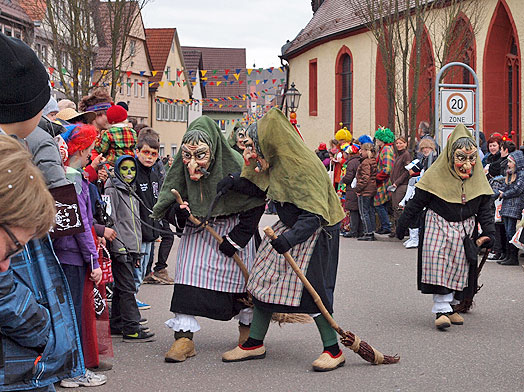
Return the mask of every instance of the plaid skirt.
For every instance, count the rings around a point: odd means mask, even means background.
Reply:
[[[467,286],[468,280],[469,265],[466,259],[463,242],[466,233],[471,235],[473,231],[475,223],[475,217],[473,216],[461,222],[449,222],[433,211],[428,209],[425,220],[425,229],[422,250],[422,267],[421,282],[427,284],[442,286],[452,290],[462,291]]]
[[[265,303],[298,307],[301,301],[303,288],[303,284],[286,261],[283,255],[278,254],[273,248],[267,237],[264,237],[257,254],[247,287],[247,290],[252,294],[255,299]],[[308,240],[291,248],[290,253],[301,270],[306,275],[310,260],[321,229],[319,228]],[[290,230],[283,222],[279,221],[272,227],[277,236]]]

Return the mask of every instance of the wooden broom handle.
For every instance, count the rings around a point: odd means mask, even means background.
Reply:
[[[236,252],[233,256],[233,258],[236,263],[241,270],[246,283],[248,282],[249,277],[249,273],[245,265],[242,260]],[[211,227],[206,224],[202,226],[216,239],[220,245],[223,241],[222,237]],[[175,196],[177,203],[182,204],[184,203],[182,197],[176,189],[171,189],[172,194]],[[199,220],[190,213],[189,219],[194,225],[200,226],[201,224],[200,220]]]
[[[338,332],[342,331],[336,322],[333,318],[329,313],[318,294],[306,277],[289,252],[285,252],[283,255],[288,263],[304,285],[306,289],[312,297],[320,312],[326,319],[334,330]],[[277,237],[271,227],[267,226],[263,230],[267,237],[272,240],[276,239]]]

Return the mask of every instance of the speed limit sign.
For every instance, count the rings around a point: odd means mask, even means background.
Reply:
[[[454,126],[458,124],[470,125],[474,125],[474,94],[472,90],[443,90],[440,91],[441,118],[440,118],[442,125],[449,125]]]

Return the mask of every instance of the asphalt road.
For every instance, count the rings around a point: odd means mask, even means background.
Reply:
[[[137,344],[124,343],[118,338],[113,338],[114,368],[107,373],[108,383],[95,391],[268,391],[439,391],[524,391],[524,338],[524,272],[522,267],[499,266],[495,263],[487,263],[479,281],[484,285],[477,296],[474,309],[466,315],[464,326],[453,326],[446,332],[437,331],[433,326],[434,318],[431,312],[432,298],[416,291],[416,249],[406,250],[399,241],[386,239],[369,243],[341,237],[340,256],[335,301],[335,318],[342,328],[350,330],[385,354],[400,354],[399,364],[375,366],[367,363],[349,349],[344,349],[347,365],[330,373],[312,372],[311,363],[322,351],[321,341],[314,324],[271,325],[266,339],[267,357],[262,360],[226,364],[221,362],[221,354],[235,346],[238,338],[236,321],[222,322],[199,318],[202,330],[195,334],[196,356],[178,364],[164,363],[164,355],[173,341],[173,332],[162,324],[170,317],[169,306],[173,286],[143,285],[138,298],[152,305],[152,309],[142,312],[157,338],[156,342]],[[177,239],[170,256],[170,272],[173,273]],[[264,216],[261,226],[276,221],[274,216]]]

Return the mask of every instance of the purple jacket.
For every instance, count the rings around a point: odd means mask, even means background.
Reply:
[[[84,226],[85,231],[71,236],[66,236],[58,238],[53,241],[55,252],[61,264],[81,266],[85,263],[91,270],[91,259],[93,262],[93,269],[99,268],[98,257],[98,253],[95,244],[92,232],[93,222],[93,218],[90,203],[88,183],[82,176],[82,189],[81,193],[77,195],[80,212]]]

